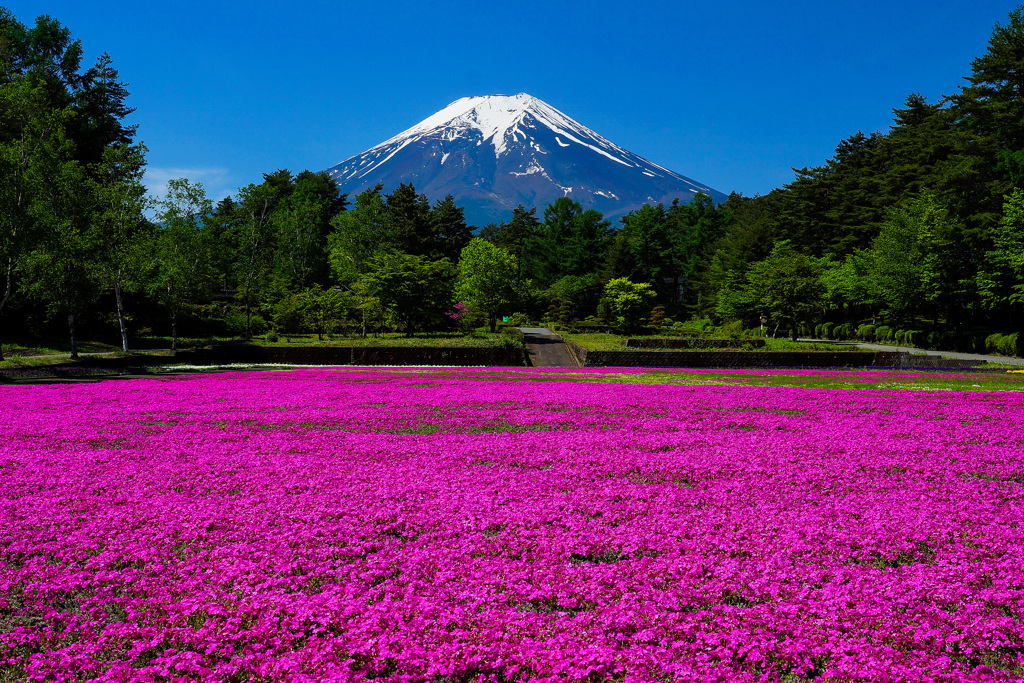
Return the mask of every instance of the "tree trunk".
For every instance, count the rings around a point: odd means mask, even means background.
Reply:
[[[14,276],[14,260],[9,257],[7,265],[5,284],[5,288],[3,293],[0,297],[0,315],[4,307],[12,292]],[[0,361],[5,360],[2,351],[2,345],[0,345]]]
[[[128,339],[125,315],[124,316],[123,295],[120,281],[116,280],[114,284],[114,289],[116,301],[118,318],[119,322],[122,341],[122,349],[124,353],[128,353]]]
[[[68,314],[68,318],[70,338],[71,350],[70,358],[77,360],[79,357],[77,345],[77,335],[74,308],[70,307]]]
[[[496,332],[497,318],[497,314],[492,314],[489,318],[490,327],[490,331],[492,334]]]
[[[171,313],[172,329],[172,334],[171,351],[176,353],[178,346],[178,333],[177,329],[178,313],[176,309],[172,309]]]
[[[245,299],[246,322],[245,329],[245,341],[247,342],[251,341],[251,333],[250,310],[249,294],[247,288]]]

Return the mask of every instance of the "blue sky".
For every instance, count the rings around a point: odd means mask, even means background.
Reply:
[[[24,24],[45,12],[65,24],[83,43],[89,63],[106,50],[129,88],[139,138],[149,146],[148,184],[157,193],[170,176],[202,181],[214,201],[278,168],[322,170],[394,135],[462,96],[526,92],[542,99],[612,141],[659,164],[725,192],[761,195],[794,179],[791,168],[822,164],[840,140],[859,131],[886,130],[908,93],[919,92],[932,101],[956,91],[970,71],[970,61],[985,52],[994,23],[1003,22],[1016,3],[986,1],[742,2],[551,0],[544,2],[345,2],[321,0],[231,2],[214,0],[155,3],[0,0]]]

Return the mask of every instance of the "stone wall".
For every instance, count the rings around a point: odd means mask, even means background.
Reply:
[[[894,367],[901,366],[904,354],[893,352],[800,352],[778,351],[745,352],[737,351],[644,351],[640,350],[620,351],[590,351],[576,344],[569,343],[570,348],[582,365],[588,367],[616,366],[621,367],[862,367],[871,366]]]
[[[275,363],[301,365],[438,365],[526,366],[525,354],[522,349],[500,347],[286,347],[239,346],[205,348],[179,352],[171,362],[205,364],[251,363]]]
[[[943,358],[938,356],[933,356],[929,355],[925,356],[906,353],[901,353],[902,358],[899,367],[918,368],[966,369],[978,366],[982,361]]]

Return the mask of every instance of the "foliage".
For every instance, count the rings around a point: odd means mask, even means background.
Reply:
[[[304,291],[352,293],[353,317],[376,329],[443,327],[452,302],[459,298],[491,318],[515,309],[567,325],[598,314],[615,319],[604,287],[617,279],[650,286],[642,316],[661,306],[655,320],[679,320],[695,316],[750,325],[765,313],[795,333],[828,321],[820,335],[852,339],[861,325],[887,322],[892,338],[974,350],[991,330],[1018,330],[1024,299],[1024,103],[1024,6],[996,25],[984,52],[971,63],[965,86],[937,103],[913,92],[895,107],[888,130],[855,133],[837,143],[831,156],[818,165],[797,169],[792,182],[761,197],[732,194],[718,206],[706,195],[638,207],[613,227],[602,214],[564,196],[546,207],[517,206],[503,223],[483,227],[478,236],[502,251],[500,284],[468,283],[490,271],[459,261],[474,238],[455,197],[429,198],[410,183],[367,189],[349,205],[331,177],[279,168],[203,212],[188,237],[161,198],[157,226],[144,219],[147,202],[139,181],[146,155],[126,121],[128,92],[107,54],[84,66],[82,45],[57,20],[43,15],[28,27],[0,8],[0,319],[4,329],[50,334],[65,316],[72,338],[85,325],[93,335],[119,323],[123,348],[129,348],[129,328],[159,326],[153,312],[162,306],[195,337],[220,329],[235,299],[246,316],[245,337],[251,337],[253,316],[263,314],[281,329],[306,327],[296,303]],[[167,288],[183,271],[180,250],[204,254],[181,298]],[[430,284],[418,299],[411,289]]]
[[[617,278],[608,282],[605,287],[603,301],[608,311],[608,317],[614,320],[617,328],[628,332],[640,329],[646,322],[650,312],[650,303],[655,294],[650,284],[646,283],[635,283],[626,278]]]
[[[789,242],[784,241],[776,244],[768,258],[752,265],[747,276],[750,300],[757,304],[772,319],[785,322],[789,325],[792,339],[797,339],[797,323],[819,309],[825,290],[821,280],[821,267],[818,261],[795,250]]]
[[[396,251],[386,251],[371,257],[367,271],[356,284],[359,294],[377,301],[382,311],[392,315],[405,330],[408,336],[412,336],[415,331],[432,325],[437,326],[451,306],[449,283],[453,275],[451,264],[446,257],[435,261],[425,257]]]
[[[209,297],[213,275],[210,256],[212,246],[208,234],[204,229],[204,219],[212,213],[212,206],[201,183],[193,183],[185,179],[173,179],[168,182],[167,194],[158,203],[158,220],[161,226],[156,243],[157,268],[155,274],[149,283],[151,293],[169,312],[172,324],[172,351],[177,349],[179,317],[186,306],[197,304]]]
[[[498,315],[512,305],[515,300],[514,280],[516,273],[516,263],[514,257],[502,248],[480,238],[473,238],[461,252],[458,262],[458,274],[455,284],[455,296],[463,302],[468,303],[470,307],[486,314],[489,320],[491,332],[495,332]]]
[[[352,294],[334,289],[323,290],[318,283],[313,286],[299,293],[295,298],[297,310],[306,328],[317,334],[318,340],[323,340],[325,334],[330,334],[347,315],[354,303]]]

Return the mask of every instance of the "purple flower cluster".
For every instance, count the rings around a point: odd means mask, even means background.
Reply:
[[[0,386],[0,680],[63,681],[612,681],[1024,681],[1024,396],[1019,394],[597,383],[548,372],[303,370],[244,372],[70,385]]]

